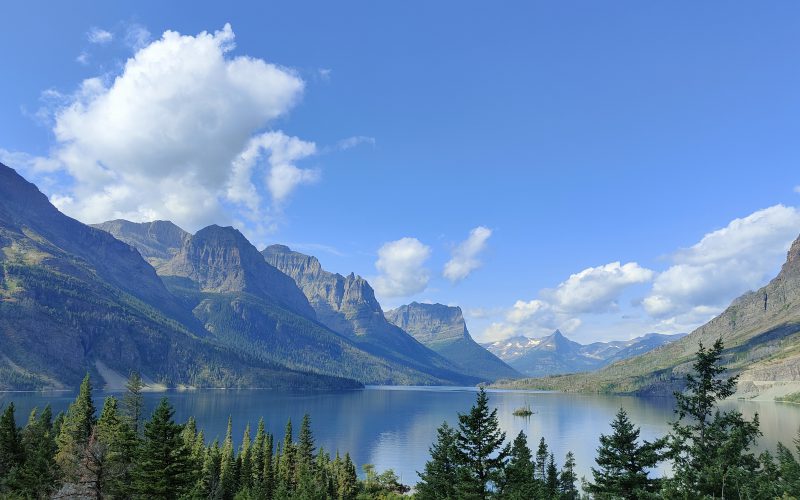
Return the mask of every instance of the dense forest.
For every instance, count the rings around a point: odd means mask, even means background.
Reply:
[[[733,393],[737,377],[726,377],[720,362],[723,344],[719,340],[710,348],[700,345],[685,392],[676,394],[676,417],[669,434],[652,442],[639,440],[639,430],[622,408],[611,423],[611,434],[601,435],[591,479],[578,480],[573,453],[567,453],[561,468],[542,437],[535,452],[529,449],[527,436],[521,432],[510,443],[498,424],[497,411],[490,408],[487,392],[480,388],[474,407],[459,416],[456,428],[443,423],[414,491],[401,483],[391,470],[379,474],[371,464],[363,464],[361,478],[350,456],[315,448],[309,415],[305,416],[296,435],[289,421],[282,440],[277,442],[260,420],[254,432],[248,425],[238,447],[234,443],[230,420],[224,441],[208,443],[193,419],[181,424],[174,421],[174,411],[165,397],[146,421],[143,415],[142,378],[132,374],[123,398],[107,397],[97,417],[90,378],[86,377],[75,400],[65,413],[54,416],[49,407],[32,411],[25,426],[17,426],[13,402],[0,415],[0,497],[23,498],[259,499],[390,499],[410,495],[420,499],[640,499],[659,498],[676,499],[733,498],[766,499],[800,497],[800,463],[791,449],[779,444],[775,456],[767,451],[758,455],[752,450],[760,434],[758,416],[748,421],[737,410],[721,411],[716,404]],[[651,477],[650,470],[665,460],[672,464],[672,475],[662,478]],[[800,454],[800,440],[795,442],[796,453]]]

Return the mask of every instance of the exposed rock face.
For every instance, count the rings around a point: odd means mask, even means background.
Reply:
[[[318,320],[333,330],[352,339],[369,351],[388,358],[402,360],[418,369],[452,378],[454,373],[460,373],[463,381],[474,375],[472,371],[462,370],[442,356],[424,346],[402,329],[388,322],[368,282],[359,276],[352,274],[345,276],[325,271],[315,257],[296,252],[283,245],[272,245],[262,251],[265,260],[291,277],[303,291],[317,313]],[[479,379],[470,379],[473,383]]]
[[[38,189],[6,166],[0,164],[0,389],[75,388],[88,370],[99,387],[104,376],[125,377],[132,370],[138,370],[147,378],[166,385],[291,387],[312,387],[329,388],[359,386],[356,382],[298,372],[236,352],[212,341],[199,323],[166,288],[153,269],[134,248],[103,231],[85,225],[58,212]]]
[[[185,231],[170,221],[156,221],[140,223],[136,223],[121,219],[91,225],[107,232],[116,238],[136,248],[142,256],[155,268],[173,258],[191,236],[191,234]]]
[[[159,274],[166,276],[177,276],[187,278],[198,284],[200,290],[213,293],[245,292],[267,298],[306,318],[316,319],[316,315],[305,296],[297,287],[293,280],[266,262],[256,248],[237,230],[231,227],[223,227],[212,225],[201,230],[186,240],[181,248],[172,259],[159,267]]]
[[[598,342],[586,345],[582,345],[568,339],[557,330],[551,336],[540,338],[531,338],[520,336],[485,344],[486,348],[527,376],[536,377],[595,370],[619,360],[635,356],[651,350],[681,338],[684,335],[663,335],[653,333],[627,341]]]
[[[261,252],[267,262],[292,278],[303,292],[317,313],[318,320],[336,332],[352,337],[385,330],[391,326],[387,323],[380,305],[376,299],[372,288],[366,280],[351,273],[347,276],[331,273],[323,269],[317,258],[293,251],[284,245],[271,245]],[[405,336],[392,328],[392,335]]]
[[[519,373],[475,342],[469,333],[461,309],[440,304],[422,304],[414,302],[385,313],[388,320],[412,335],[418,340],[465,370],[469,370],[486,380],[493,380],[519,377]]]

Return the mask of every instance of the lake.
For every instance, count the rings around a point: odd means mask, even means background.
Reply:
[[[349,451],[358,467],[365,463],[375,464],[378,470],[393,469],[406,484],[414,484],[428,457],[428,450],[436,436],[436,428],[445,420],[455,427],[458,412],[466,412],[475,401],[475,388],[429,387],[370,387],[364,390],[330,393],[289,393],[261,390],[204,390],[166,393],[176,410],[176,419],[181,422],[193,415],[210,440],[224,437],[228,415],[233,417],[234,439],[238,447],[246,424],[250,421],[254,433],[259,417],[263,415],[268,430],[281,441],[287,419],[291,418],[296,433],[304,413],[310,413],[317,446],[330,450]],[[497,408],[501,425],[510,441],[521,429],[528,435],[530,447],[534,450],[543,435],[561,466],[566,451],[572,450],[576,458],[579,476],[590,476],[599,436],[610,431],[610,423],[620,407],[625,408],[633,422],[641,428],[644,440],[660,437],[669,430],[668,422],[674,418],[671,399],[517,391],[489,391],[490,405]],[[764,435],[758,448],[774,450],[778,441],[791,446],[800,424],[800,406],[767,402],[726,402],[727,407],[737,406],[749,419],[758,411]],[[72,393],[0,393],[0,407],[13,400],[17,408],[17,423],[22,426],[33,407],[50,404],[56,412],[65,410],[74,397]],[[148,393],[145,397],[148,415],[165,393]],[[514,409],[529,404],[536,413],[529,418],[512,416]],[[98,396],[98,413],[104,395]]]

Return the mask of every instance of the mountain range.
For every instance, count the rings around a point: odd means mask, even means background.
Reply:
[[[585,346],[567,338],[557,329],[553,334],[542,338],[533,338],[518,336],[499,341],[481,344],[489,351],[526,376],[532,377],[592,371],[621,360],[636,356],[667,344],[681,338],[683,334],[668,335],[652,333],[626,341],[596,342]]]
[[[787,258],[778,275],[762,288],[747,293],[734,300],[722,313],[684,337],[647,353],[617,362],[590,374],[567,375],[502,382],[499,387],[532,388],[554,390],[669,395],[683,386],[699,344],[709,346],[721,338],[725,346],[722,361],[728,368],[728,374],[739,376],[737,397],[771,397],[797,391],[800,380],[800,237],[788,249]]]

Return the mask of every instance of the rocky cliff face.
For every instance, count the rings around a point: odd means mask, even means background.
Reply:
[[[426,372],[452,378],[454,373],[459,373],[456,378],[477,382],[479,378],[471,378],[474,374],[470,371],[461,369],[440,355],[423,345],[402,329],[387,321],[370,285],[366,280],[353,274],[345,276],[323,270],[317,258],[293,251],[284,245],[273,245],[262,251],[264,259],[294,279],[316,311],[318,320],[333,330],[352,339],[370,352],[387,358],[400,360]]]
[[[201,291],[218,293],[245,292],[269,299],[306,318],[315,319],[317,315],[293,280],[266,262],[256,248],[237,230],[231,227],[223,227],[212,225],[201,230],[186,240],[184,244],[171,260],[159,267],[159,273],[164,276],[175,276],[187,278],[196,283]]]
[[[384,313],[388,320],[409,333],[425,345],[464,369],[468,369],[488,381],[504,378],[519,378],[519,373],[475,342],[469,333],[461,309],[440,304],[421,304],[415,302]]]
[[[155,268],[173,258],[191,236],[191,234],[185,231],[170,221],[156,221],[140,223],[136,223],[121,219],[91,225],[107,232],[116,238],[136,248],[142,256]]]
[[[360,336],[387,329],[388,325],[380,305],[376,299],[372,288],[366,280],[352,273],[346,276],[325,271],[322,267],[317,258],[293,251],[284,245],[272,245],[261,251],[266,261],[292,278],[303,292],[317,313],[318,320],[335,331],[348,336]],[[391,335],[404,336],[402,332],[392,331]]]
[[[131,370],[137,370],[147,378],[167,385],[291,387],[333,388],[358,386],[357,382],[297,372],[233,350],[214,342],[200,324],[165,287],[152,268],[134,248],[103,231],[82,224],[58,212],[38,189],[6,166],[0,164],[0,389],[75,388],[88,370],[99,387],[106,376],[125,379]]]

